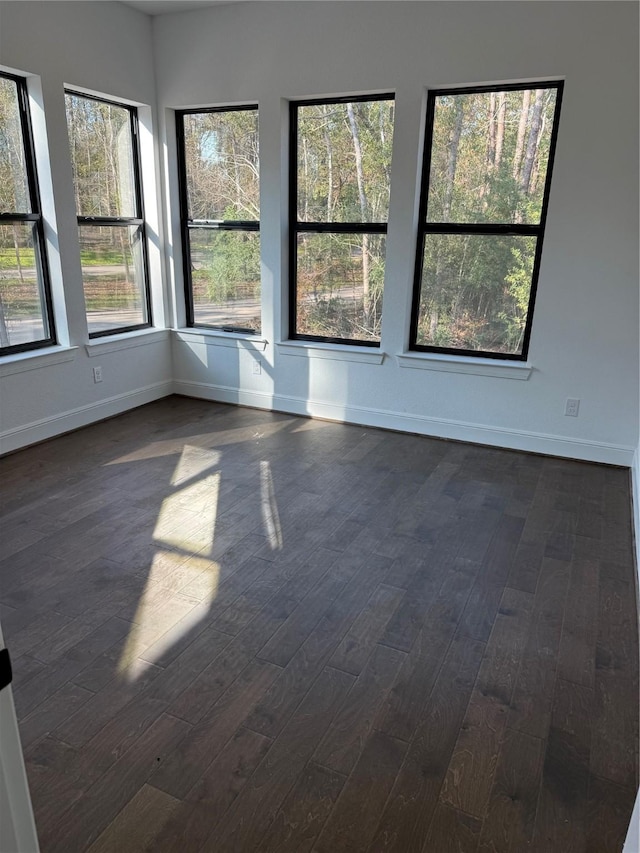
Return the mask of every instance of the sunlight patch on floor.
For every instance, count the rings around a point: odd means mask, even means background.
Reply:
[[[294,419],[286,419],[270,420],[267,419],[263,422],[221,430],[212,429],[212,431],[177,438],[154,441],[131,453],[125,454],[109,461],[106,465],[123,464],[180,454],[187,445],[191,447],[211,452],[217,452],[214,448],[254,441],[256,432],[259,432],[262,438],[267,438],[284,430],[290,430],[295,424]],[[294,432],[312,428],[311,424],[317,424],[322,422],[310,421],[308,425],[294,427]]]
[[[283,540],[281,527],[270,464],[268,461],[260,461],[260,470],[261,510],[264,530],[272,550],[281,550],[283,546]]]
[[[218,452],[185,446],[176,465],[171,481],[174,491],[163,500],[157,516],[153,537],[158,549],[154,556],[118,666],[119,675],[133,682],[152,665],[160,661],[173,646],[192,632],[206,616],[217,594],[221,565],[205,556],[211,551],[214,542],[221,481],[221,471],[202,476],[220,460]]]
[[[182,482],[191,478],[201,476],[210,469],[215,467],[220,463],[221,455],[220,451],[194,446],[189,444],[183,447],[180,457],[170,482],[174,486],[178,485]]]
[[[210,552],[214,541],[221,477],[219,471],[178,490],[164,499],[161,506],[154,531],[154,539],[163,545],[179,549],[187,553]]]
[[[176,554],[176,573],[180,574],[181,591],[174,592],[166,586],[171,583],[172,576],[167,574],[167,560],[173,552],[159,551],[151,567],[133,619],[133,623],[118,664],[118,673],[128,681],[134,681],[152,665],[159,661],[166,652],[205,618],[212,601],[216,598],[221,566],[214,560],[192,558],[185,562],[183,557]],[[197,587],[197,596],[186,590]]]

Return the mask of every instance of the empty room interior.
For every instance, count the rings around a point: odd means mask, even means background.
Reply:
[[[293,0],[0,2],[0,621],[0,810],[0,853],[169,853],[524,853],[640,853],[637,544],[640,527],[640,287],[638,253],[638,2],[398,2]]]

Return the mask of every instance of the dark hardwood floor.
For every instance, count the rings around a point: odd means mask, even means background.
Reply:
[[[15,670],[14,692],[42,853],[177,851],[181,853],[351,853],[620,852],[638,784],[638,639],[628,471],[173,397],[0,460],[3,499],[0,574],[0,616]]]

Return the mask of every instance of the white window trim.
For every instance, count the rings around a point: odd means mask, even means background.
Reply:
[[[74,361],[79,350],[79,346],[66,347],[54,346],[7,355],[0,357],[0,377],[11,375],[67,362]]]
[[[219,346],[260,351],[265,351],[268,344],[267,340],[258,336],[237,332],[224,332],[219,330],[196,327],[174,329],[174,335],[176,339],[184,343],[198,343],[210,346]]]
[[[396,355],[397,362],[401,368],[419,369],[436,371],[461,373],[524,381],[528,380],[533,370],[533,366],[528,362],[523,362],[482,357],[458,356],[447,354],[416,352],[412,351]]]
[[[153,328],[128,332],[92,339],[84,345],[88,357],[95,357],[107,353],[115,352],[141,346],[153,344],[168,340],[170,335],[169,330]]]
[[[372,364],[382,364],[387,353],[378,348],[319,342],[311,342],[303,340],[290,340],[276,344],[276,349],[279,354],[286,356],[292,356],[310,359],[319,358],[340,361],[362,362]]]

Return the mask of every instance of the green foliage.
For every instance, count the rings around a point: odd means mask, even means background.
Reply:
[[[31,211],[30,205],[22,133],[20,122],[17,87],[15,81],[0,77],[0,212],[23,213]]]
[[[379,235],[325,234],[308,233],[299,236],[298,246],[297,305],[297,328],[299,333],[359,340],[378,340],[380,335],[384,273],[385,236]]]
[[[427,221],[463,224],[536,224],[540,222],[555,107],[555,89],[439,96],[436,100],[427,215]],[[506,353],[520,353],[529,303],[536,244],[536,237],[488,235],[447,235],[426,234],[417,343],[435,346]]]
[[[191,232],[192,279],[194,291],[208,301],[217,304],[244,299],[258,299],[260,294],[260,257],[259,236],[256,232],[197,229]]]
[[[365,222],[386,222],[388,217],[394,102],[389,100],[333,104],[303,105],[298,108],[298,216],[302,221]],[[362,186],[358,185],[358,164],[361,169]],[[356,161],[359,148],[360,164]]]
[[[307,222],[386,222],[388,217],[394,103],[391,99],[346,103],[298,106],[298,219]],[[369,341],[379,340],[381,322],[385,240],[384,236],[332,233],[307,233],[299,235],[297,277],[297,331],[304,334]]]

